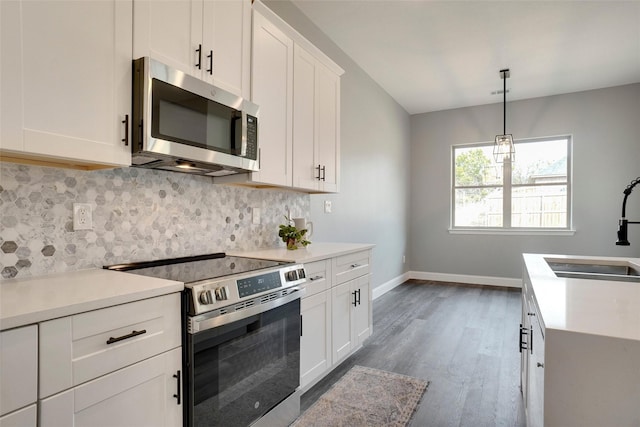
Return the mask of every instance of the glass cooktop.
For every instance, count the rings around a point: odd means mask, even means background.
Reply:
[[[105,266],[105,269],[127,272],[140,275],[178,281],[186,283],[191,283],[204,280],[245,273],[288,264],[284,262],[229,256],[222,253],[211,254],[162,260]]]

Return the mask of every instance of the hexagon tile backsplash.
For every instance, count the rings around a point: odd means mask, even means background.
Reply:
[[[278,229],[288,211],[294,216],[308,216],[310,205],[309,195],[285,190],[257,189],[213,184],[212,178],[178,173],[132,168],[84,171],[0,163],[0,267],[2,279],[33,276],[56,272],[76,270],[118,263],[177,257],[232,250],[247,250],[280,245]],[[93,229],[73,231],[73,203],[89,203],[92,208]],[[260,224],[252,224],[252,208],[260,208]]]

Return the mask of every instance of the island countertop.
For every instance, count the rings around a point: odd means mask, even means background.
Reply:
[[[640,268],[640,258],[581,256],[542,254],[523,254],[525,265],[545,329],[552,329],[618,338],[640,340],[640,283],[616,281],[557,277],[547,263],[547,259],[562,262],[587,261],[610,263],[631,263]]]

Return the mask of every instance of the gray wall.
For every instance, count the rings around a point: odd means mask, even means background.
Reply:
[[[640,175],[640,84],[610,88],[513,102],[507,104],[507,131],[517,139],[568,134],[573,135],[573,223],[576,233],[572,236],[548,236],[467,235],[449,234],[450,214],[451,146],[455,144],[491,141],[502,129],[502,103],[411,116],[411,179],[410,268],[415,271],[521,278],[521,252],[611,256],[640,256],[640,225],[629,225],[630,248],[615,246],[617,223],[621,213],[622,191],[632,180]],[[627,214],[629,220],[640,220],[640,186],[628,197]]]
[[[409,165],[410,123],[408,113],[401,107],[293,5],[287,1],[267,1],[264,3],[342,67],[345,71],[341,81],[341,186],[339,195],[311,195],[311,218],[314,223],[314,240],[321,241],[372,243],[376,245],[372,265],[372,282],[373,288],[399,276],[406,271],[408,264],[402,264],[402,255],[407,251],[409,190]],[[331,200],[334,212],[326,215],[323,210],[325,200]]]

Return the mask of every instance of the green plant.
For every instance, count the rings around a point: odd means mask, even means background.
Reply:
[[[287,245],[287,249],[292,250],[298,249],[298,245],[305,247],[311,243],[310,241],[305,238],[307,231],[306,229],[299,230],[293,225],[291,225],[291,219],[285,216],[287,223],[279,225],[279,236],[282,240]]]

